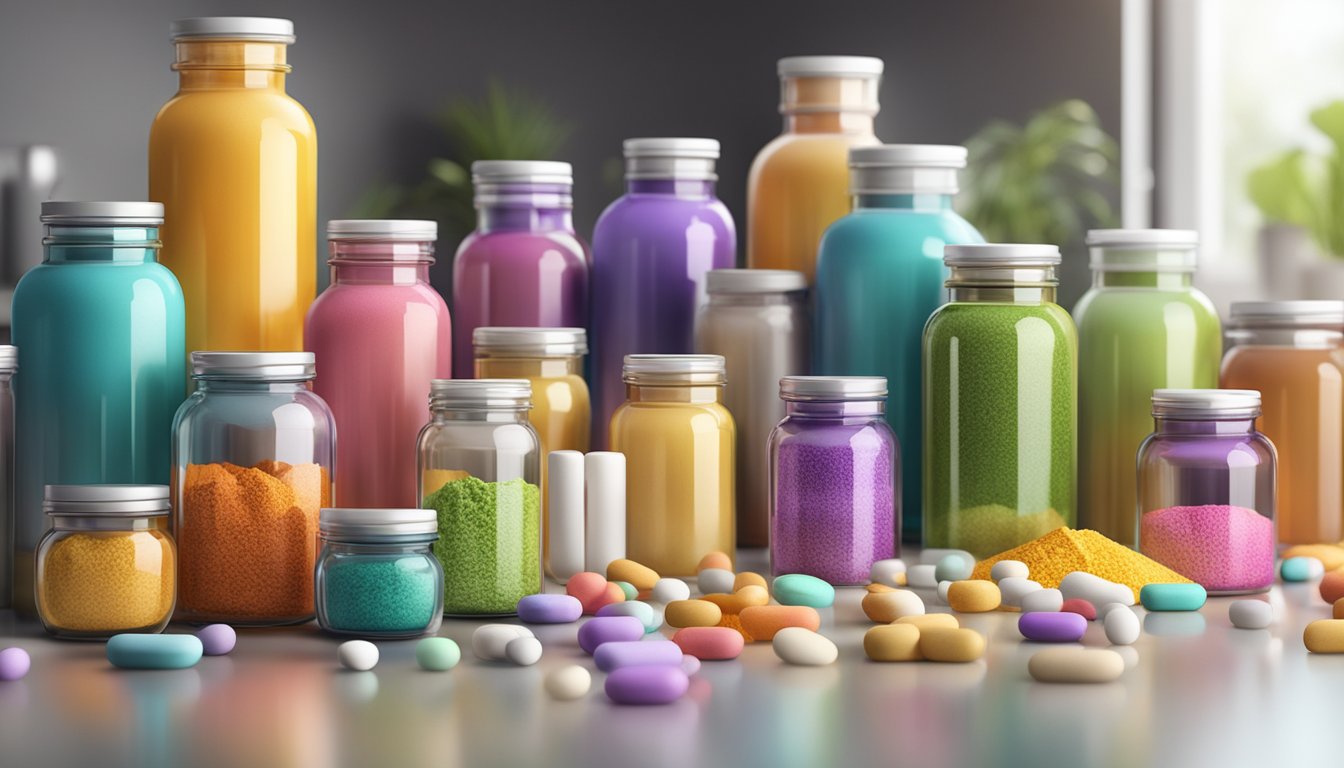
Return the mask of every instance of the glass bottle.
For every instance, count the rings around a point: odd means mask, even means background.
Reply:
[[[474,371],[473,332],[480,326],[584,327],[587,320],[588,250],[575,233],[572,215],[572,169],[568,162],[493,160],[472,163],[472,176],[478,220],[477,229],[465,238],[457,250],[453,268],[454,376],[469,379]]]
[[[335,503],[350,508],[414,507],[420,502],[414,445],[420,429],[428,419],[429,381],[451,373],[451,328],[447,305],[428,282],[438,224],[431,221],[393,220],[330,221],[328,228],[332,285],[312,304],[305,326],[305,348],[321,361],[321,371],[312,388],[329,406],[341,430],[337,461],[341,479]]]
[[[531,406],[531,384],[525,379],[436,380],[432,382],[430,400],[431,420],[420,432],[418,447],[423,506],[437,511],[439,538],[433,549],[444,570],[444,612],[449,616],[512,615],[520,598],[542,590],[540,470],[540,442],[527,417]]]
[[[718,269],[707,273],[709,301],[696,318],[696,351],[725,357],[727,381],[722,398],[736,425],[736,526],[738,547],[766,547],[769,542],[769,460],[764,448],[774,427],[784,416],[784,403],[777,397],[780,378],[808,372],[807,282],[801,273],[782,270]]]
[[[16,408],[14,597],[16,607],[27,614],[33,612],[33,553],[49,521],[42,511],[44,484],[164,484],[169,478],[172,415],[183,399],[186,385],[183,294],[173,274],[158,262],[163,206],[153,202],[47,202],[42,205],[42,220],[48,229],[43,262],[22,276],[13,299],[13,340],[24,352],[23,366],[12,376]]]
[[[786,403],[787,414],[769,436],[770,482],[770,541],[771,567],[774,574],[805,573],[838,585],[860,585],[868,583],[873,562],[898,556],[900,513],[897,437],[883,417],[887,386],[883,377],[784,376],[779,383],[779,397]]]
[[[694,575],[700,559],[708,552],[719,551],[733,555],[735,542],[735,428],[732,416],[720,401],[725,379],[725,359],[717,355],[628,355],[623,366],[628,400],[613,416],[610,427],[611,450],[625,453],[627,468],[627,557],[651,568],[664,576],[685,577]]]
[[[981,559],[1030,541],[1058,527],[1075,525],[1077,337],[1070,315],[1055,303],[1059,250],[1050,244],[947,245],[944,262],[950,269],[950,300],[929,319],[924,335],[924,547],[965,549]]]
[[[922,523],[922,429],[920,359],[924,322],[946,299],[943,245],[984,242],[979,233],[952,209],[953,197],[958,190],[957,171],[965,166],[966,150],[958,146],[916,145],[886,145],[850,149],[849,158],[853,211],[828,227],[820,243],[814,292],[815,322],[813,373],[826,375],[886,377],[890,394],[886,417],[902,445],[902,536],[918,542]]]
[[[9,345],[0,345],[0,609],[12,607],[14,535],[15,512],[14,507],[14,420],[15,416],[11,379],[17,368],[18,359],[17,348]]]
[[[170,28],[180,80],[178,93],[162,107],[152,123],[149,144],[149,194],[166,208],[164,263],[181,282],[187,305],[187,348],[191,350],[294,350],[302,347],[304,318],[316,291],[316,189],[317,149],[314,122],[302,106],[285,92],[287,46],[295,41],[292,22],[280,18],[210,17],[178,20]]]
[[[736,259],[736,229],[730,213],[716,195],[716,161],[719,156],[719,141],[699,138],[637,138],[624,141],[626,193],[615,201],[599,217],[593,232],[592,378],[594,397],[594,445],[606,446],[606,430],[612,414],[624,401],[623,364],[626,354],[684,354],[694,352],[693,328],[696,311],[706,303],[705,275],[709,270],[733,267]]]
[[[1140,552],[1203,586],[1212,594],[1233,594],[1264,591],[1273,583],[1275,567],[1276,452],[1272,443],[1255,429],[1255,421],[1261,410],[1260,393],[1250,390],[1200,389],[1161,389],[1151,393],[1154,431],[1138,449],[1138,508],[1137,534]]]
[[[1229,349],[1222,363],[1220,387],[1258,390],[1261,394],[1262,414],[1259,423],[1262,433],[1276,445],[1278,465],[1277,534],[1280,545],[1338,542],[1344,536],[1344,403],[1344,304],[1340,301],[1273,301],[1232,303],[1227,341]]]
[[[812,281],[819,241],[826,227],[849,212],[847,153],[853,147],[878,144],[872,121],[879,110],[878,91],[884,62],[877,58],[854,56],[803,56],[780,59],[777,66],[782,90],[779,110],[784,116],[784,133],[765,146],[753,161],[748,182],[747,267],[798,270]]]
[[[1079,523],[1129,547],[1135,546],[1133,521],[1135,452],[1152,427],[1149,413],[1152,390],[1163,388],[1216,388],[1218,364],[1221,353],[1220,321],[1211,301],[1191,284],[1197,264],[1197,232],[1182,230],[1093,230],[1088,233],[1094,284],[1072,311],[1079,334],[1079,453]]]
[[[177,620],[191,622],[264,626],[307,622],[314,616],[313,585],[319,510],[332,504],[336,429],[330,409],[309,387],[315,376],[314,355],[307,352],[192,352],[196,391],[181,405],[173,424],[174,531],[181,556]]]

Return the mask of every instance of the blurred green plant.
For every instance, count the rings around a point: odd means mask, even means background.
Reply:
[[[1310,123],[1330,140],[1333,151],[1328,155],[1314,155],[1301,148],[1292,148],[1250,172],[1247,179],[1247,192],[1251,201],[1269,221],[1299,226],[1306,229],[1323,252],[1335,257],[1344,258],[1344,100],[1330,103],[1312,111],[1309,117]]]
[[[1081,243],[1088,229],[1115,226],[1118,218],[1111,202],[1118,180],[1118,148],[1115,140],[1103,130],[1096,112],[1085,102],[1077,99],[1060,102],[1035,113],[1022,127],[999,119],[988,124],[966,142],[969,157],[958,208],[989,242],[1024,243],[1049,243],[1065,247]]]

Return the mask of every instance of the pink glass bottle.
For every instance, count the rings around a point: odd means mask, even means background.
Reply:
[[[572,218],[572,169],[569,163],[545,161],[491,160],[471,164],[478,220],[477,229],[460,244],[453,266],[453,310],[456,321],[453,374],[459,378],[473,378],[474,369],[472,335],[476,327],[586,327],[587,319],[588,248],[575,234]]]
[[[431,380],[450,376],[452,343],[449,308],[427,280],[437,234],[436,222],[405,220],[337,220],[328,224],[331,284],[312,305],[305,323],[305,348],[316,355],[317,375],[313,388],[331,407],[338,429],[335,506],[351,508],[418,508],[417,435],[429,418],[428,399]]]

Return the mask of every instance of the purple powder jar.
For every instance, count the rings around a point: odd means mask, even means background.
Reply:
[[[896,436],[883,417],[887,386],[885,377],[789,376],[780,379],[780,397],[785,401],[786,416],[772,432],[769,443],[771,471],[770,520],[771,561],[773,574],[805,573],[825,580],[834,585],[867,584],[873,562],[899,555],[896,533],[899,527],[899,482],[896,469],[899,453]]]

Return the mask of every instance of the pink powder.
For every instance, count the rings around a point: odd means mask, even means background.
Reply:
[[[1252,509],[1228,505],[1171,506],[1146,513],[1141,517],[1140,546],[1142,553],[1205,587],[1210,592],[1247,592],[1267,588],[1273,582],[1275,549],[1273,521]]]

